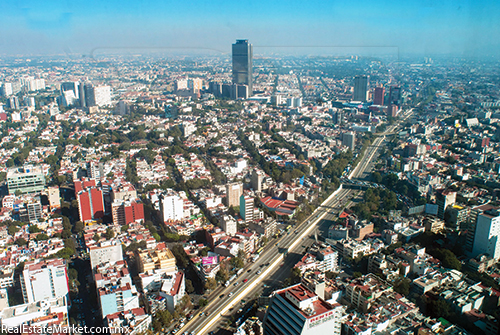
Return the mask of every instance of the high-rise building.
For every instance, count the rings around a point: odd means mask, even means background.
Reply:
[[[143,205],[140,201],[136,200],[123,200],[115,199],[111,205],[111,209],[113,221],[114,224],[123,225],[136,222],[144,219],[144,210]]]
[[[45,178],[41,167],[37,166],[26,165],[20,168],[12,168],[7,171],[7,175],[6,177],[9,194],[13,194],[18,191],[21,193],[33,193],[41,191],[45,188]]]
[[[5,83],[2,85],[2,89],[1,91],[3,96],[7,97],[13,94],[13,87],[12,83]]]
[[[235,207],[239,206],[240,196],[242,195],[243,191],[243,184],[241,183],[235,182],[237,183],[230,183],[226,184],[226,202],[228,207],[235,206]]]
[[[436,202],[438,207],[438,211],[437,215],[440,219],[444,219],[445,213],[448,206],[452,206],[455,204],[456,200],[456,192],[442,189],[443,190],[437,190],[436,195]]]
[[[163,215],[163,221],[166,222],[171,220],[174,221],[181,220],[184,216],[183,200],[179,196],[174,194],[168,195],[162,194],[160,197],[160,205],[161,211]]]
[[[494,206],[490,204],[486,204],[484,205],[476,206],[470,210],[470,214],[468,218],[468,222],[466,226],[467,233],[466,237],[465,248],[466,252],[472,253],[474,248],[477,222],[479,215],[485,213],[483,212],[498,210],[499,208]]]
[[[499,208],[492,208],[478,215],[477,217],[473,250],[473,256],[475,257],[479,255],[484,254],[496,260],[500,259],[500,213]]]
[[[244,219],[246,223],[253,221],[254,209],[254,199],[251,197],[243,195],[241,195],[240,198],[240,216]]]
[[[387,105],[395,105],[400,106],[401,104],[401,88],[398,86],[391,86],[389,92],[388,100]]]
[[[20,105],[19,100],[17,96],[11,96],[8,101],[9,103],[9,108],[14,109],[20,109]]]
[[[237,40],[235,44],[232,45],[232,57],[233,65],[232,63],[233,75],[233,84],[243,84],[248,86],[248,95],[252,96],[253,92],[253,49],[252,45],[248,43],[248,40]]]
[[[385,88],[383,87],[376,87],[374,90],[374,96],[373,101],[374,105],[377,105],[382,106],[384,103]]]
[[[251,179],[251,186],[253,190],[257,192],[261,192],[262,190],[262,185],[264,178],[264,174],[263,172],[256,169],[255,168],[252,172]]]
[[[47,188],[47,195],[49,203],[51,209],[60,208],[60,191],[58,186],[52,186]]]
[[[90,187],[78,192],[77,197],[79,208],[80,220],[83,222],[99,219],[104,217],[104,202],[103,193],[101,189],[94,187]]]
[[[231,216],[227,215],[221,217],[220,221],[222,230],[228,235],[232,235],[236,234],[237,230],[237,223],[235,219]]]
[[[273,292],[271,300],[264,319],[264,334],[273,335],[279,335],[283,334],[294,335],[310,335],[322,334],[341,335],[341,321],[344,314],[344,307],[337,303],[330,304],[322,299],[315,293],[302,284],[298,284],[284,289]]]
[[[106,106],[111,104],[111,90],[110,86],[104,85],[102,86],[95,86],[93,89],[94,102],[95,106]]]
[[[355,101],[366,102],[367,98],[368,82],[368,76],[356,76],[354,80],[354,82],[353,101]]]
[[[352,151],[354,150],[355,146],[355,133],[353,132],[342,133],[342,145],[346,146]]]
[[[63,93],[67,91],[72,91],[76,99],[79,99],[79,94],[80,90],[79,89],[80,83],[78,82],[64,82],[62,83],[61,84],[61,88],[60,90],[62,95]]]
[[[20,276],[20,279],[24,302],[29,303],[48,300],[53,298],[64,297],[68,297],[68,280],[65,261],[62,259],[55,259],[41,260],[39,259],[34,261],[29,261],[25,263],[23,271]]]

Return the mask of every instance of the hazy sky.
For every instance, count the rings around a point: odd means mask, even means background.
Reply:
[[[236,39],[247,38],[254,46],[254,54],[278,51],[307,50],[307,53],[343,51],[347,47],[358,47],[365,50],[383,50],[389,53],[399,51],[402,55],[413,54],[499,55],[500,51],[500,1],[463,1],[419,0],[380,1],[374,0],[361,1],[261,0],[147,1],[110,0],[90,1],[71,0],[19,1],[0,0],[0,54],[51,54],[72,53],[89,54],[94,50],[104,51],[157,50],[163,48],[201,48],[214,49],[218,53],[229,53],[232,44]]]

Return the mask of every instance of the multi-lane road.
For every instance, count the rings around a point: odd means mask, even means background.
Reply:
[[[245,301],[260,296],[264,289],[285,279],[290,274],[290,269],[296,262],[305,249],[309,247],[314,241],[314,235],[320,222],[334,221],[337,217],[338,211],[356,191],[340,188],[327,199],[302,223],[292,228],[286,235],[279,239],[271,239],[256,262],[247,264],[240,276],[226,287],[219,287],[211,293],[208,305],[202,309],[198,310],[196,315],[177,332],[181,334],[206,334],[219,328],[227,317],[242,307]],[[385,145],[386,135],[396,130],[397,124],[388,128],[385,133],[375,139],[371,146],[367,148],[357,166],[350,174],[349,178],[364,178],[371,170],[380,148]]]

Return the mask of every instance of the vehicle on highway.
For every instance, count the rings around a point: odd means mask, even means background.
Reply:
[[[233,292],[230,292],[228,295],[230,298],[233,294]]]
[[[232,285],[237,286],[238,284],[238,282],[236,282]]]
[[[224,296],[224,294],[222,294],[218,297],[221,298],[225,297]]]
[[[257,275],[261,274],[261,272],[263,271],[259,270],[255,273],[257,273]]]
[[[250,273],[251,271],[251,269],[248,269],[247,272]]]
[[[245,283],[249,280],[247,279],[245,279],[244,278],[243,283]]]

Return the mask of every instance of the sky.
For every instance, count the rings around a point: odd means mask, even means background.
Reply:
[[[157,1],[147,0],[110,0],[90,1],[72,0],[16,1],[0,0],[0,55],[39,55],[66,54],[131,53],[158,52],[229,54],[235,39],[248,39],[254,46],[254,55],[275,53],[336,54],[355,50],[361,53],[396,53],[400,55],[417,55],[496,56],[500,54],[500,1],[472,0],[401,0],[397,1],[315,0],[251,0],[224,1],[218,0]]]

